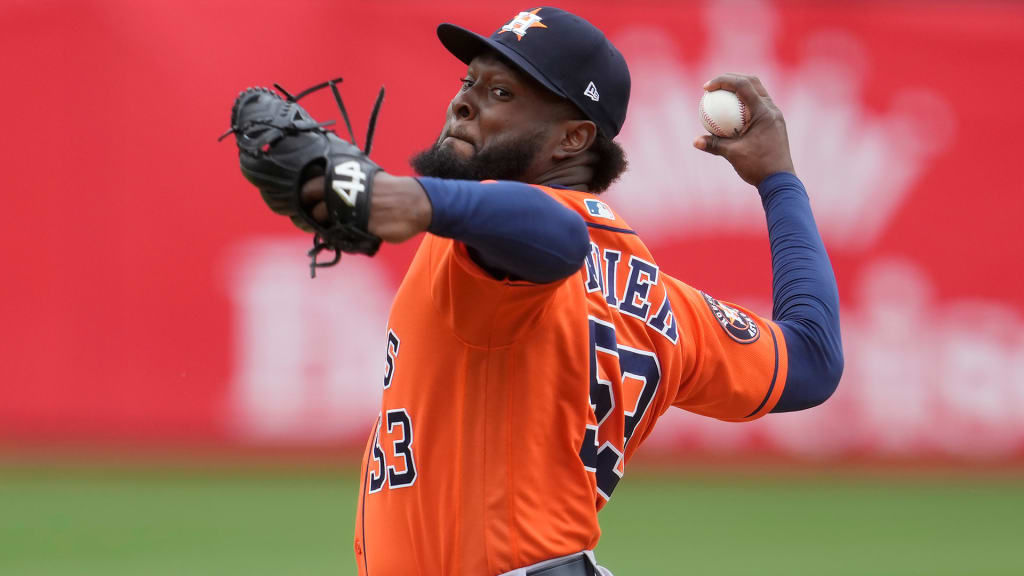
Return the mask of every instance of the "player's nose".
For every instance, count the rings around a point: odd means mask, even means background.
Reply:
[[[451,103],[452,112],[456,118],[467,120],[475,118],[477,107],[473,101],[472,90],[467,90],[461,92],[455,96]]]

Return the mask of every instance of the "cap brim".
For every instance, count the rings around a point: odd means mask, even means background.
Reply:
[[[438,26],[437,33],[439,39],[446,49],[464,63],[468,65],[476,57],[486,52],[497,52],[506,58],[522,71],[554,93],[566,99],[566,94],[548,79],[538,70],[514,50],[500,43],[453,24],[445,23]]]

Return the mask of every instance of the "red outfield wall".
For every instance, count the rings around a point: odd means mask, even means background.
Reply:
[[[407,173],[407,157],[432,142],[464,68],[436,40],[433,27],[446,19],[488,33],[528,6],[509,3],[408,2],[124,2],[5,2],[0,8],[0,73],[6,136],[0,143],[7,208],[0,212],[5,279],[0,300],[0,441],[4,444],[143,442],[361,446],[376,414],[389,301],[416,244],[385,248],[374,261],[355,256],[310,282],[303,254],[308,240],[266,209],[238,173],[232,142],[217,143],[238,90],[275,81],[294,91],[338,74],[346,77],[342,92],[361,134],[378,84],[388,87],[374,156],[390,172]],[[678,413],[663,421],[648,450],[740,452],[766,448],[801,455],[872,455],[1024,459],[1024,298],[1021,160],[1024,6],[1011,2],[734,2],[564,2],[605,30],[630,62],[634,83],[630,115],[620,138],[633,162],[631,172],[607,197],[647,239],[664,270],[716,296],[770,311],[770,270],[763,218],[757,196],[720,160],[691,149],[701,83],[719,71],[757,73],[787,116],[797,170],[806,183],[838,275],[848,368],[836,397],[818,410],[733,426]],[[312,97],[307,105],[320,120],[338,116],[327,93]]]

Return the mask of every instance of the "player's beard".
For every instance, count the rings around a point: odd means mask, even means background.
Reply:
[[[494,141],[468,158],[460,157],[451,146],[441,146],[439,142],[413,156],[409,162],[418,175],[448,179],[481,180],[514,180],[523,181],[536,156],[544,137],[543,131],[532,135],[503,141]]]

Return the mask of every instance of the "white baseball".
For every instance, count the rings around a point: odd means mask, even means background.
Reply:
[[[750,118],[749,110],[734,93],[726,90],[716,90],[705,92],[701,99],[699,107],[700,120],[707,131],[720,137],[730,138],[739,136],[745,128]]]

